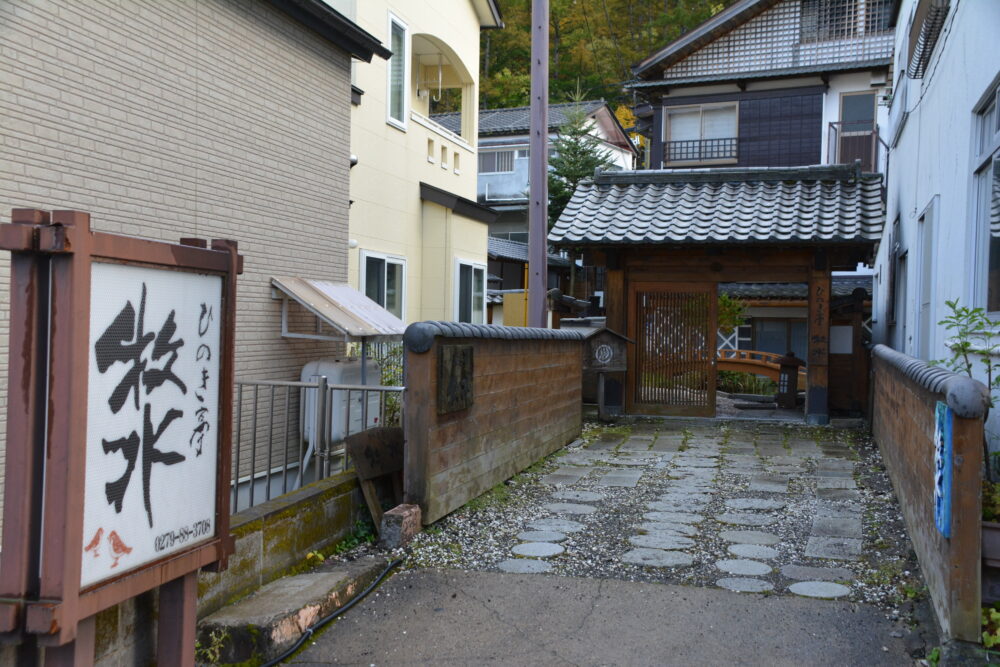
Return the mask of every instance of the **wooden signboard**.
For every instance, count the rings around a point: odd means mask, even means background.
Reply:
[[[15,209],[12,224],[0,226],[0,246],[12,252],[10,363],[3,541],[0,557],[0,633],[25,645],[45,646],[47,664],[88,664],[93,661],[94,614],[151,589],[160,587],[158,658],[161,664],[193,664],[197,569],[207,566],[223,568],[234,544],[229,534],[230,462],[236,279],[242,264],[234,242],[188,239],[177,245],[93,232],[85,212]]]

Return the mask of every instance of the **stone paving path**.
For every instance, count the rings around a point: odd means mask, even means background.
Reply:
[[[585,447],[575,448],[560,459],[560,466],[540,479],[552,491],[541,507],[548,517],[526,521],[508,558],[495,565],[501,571],[521,573],[552,572],[552,560],[566,554],[568,534],[583,533],[574,543],[585,543],[588,532],[601,529],[600,522],[589,523],[595,516],[616,514],[622,519],[625,538],[615,558],[622,564],[666,570],[679,574],[696,566],[715,574],[713,585],[736,592],[782,592],[809,597],[836,598],[847,596],[856,574],[844,565],[860,559],[863,548],[862,508],[855,479],[854,451],[842,444],[817,442],[780,428],[762,429],[755,434],[703,426],[680,430],[635,427],[630,436],[605,433]],[[699,547],[721,542],[726,548],[725,556],[709,563],[699,556],[719,550]],[[782,520],[790,516],[812,517],[806,532]],[[619,491],[614,497],[600,491]]]

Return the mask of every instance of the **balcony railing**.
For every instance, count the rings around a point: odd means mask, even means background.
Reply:
[[[664,164],[670,164],[682,163],[733,162],[737,159],[738,138],[725,138],[676,141],[669,141],[664,143]]]
[[[886,173],[887,146],[880,136],[877,125],[870,121],[843,121],[829,123],[828,154],[828,162],[832,164],[851,164],[860,159],[863,172]]]

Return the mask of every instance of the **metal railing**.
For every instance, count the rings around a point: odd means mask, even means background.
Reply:
[[[346,436],[377,426],[402,425],[402,386],[328,384],[326,376],[317,376],[311,381],[237,380],[231,485],[233,514],[347,469],[349,465],[344,445]]]
[[[881,138],[877,125],[871,121],[843,121],[829,123],[828,150],[828,163],[833,164],[851,164],[860,159],[862,171],[868,173],[885,173],[887,169],[887,146]]]
[[[738,138],[729,138],[707,139],[676,141],[669,141],[664,144],[664,163],[726,161],[737,160]]]

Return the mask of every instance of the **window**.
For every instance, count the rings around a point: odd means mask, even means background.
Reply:
[[[987,312],[994,313],[1000,311],[1000,113],[997,108],[1000,97],[1000,86],[995,86],[977,111],[975,130],[977,135],[975,139],[976,155],[974,162],[974,189],[976,198],[975,209],[979,238],[984,239],[982,246],[985,257],[978,258],[981,266],[985,262],[985,299]]]
[[[516,152],[516,159],[528,159],[530,156],[530,149],[518,149]]]
[[[455,316],[457,321],[478,324],[485,324],[485,279],[486,267],[481,265],[458,262],[457,268]]]
[[[405,275],[405,259],[366,251],[362,251],[362,264],[361,287],[364,294],[398,318],[403,319],[404,307]]]
[[[737,157],[737,103],[688,106],[668,108],[665,115],[664,163],[700,162],[729,163],[735,162]]]
[[[503,151],[487,151],[479,153],[479,173],[509,173],[513,172],[513,165],[514,151],[508,150]]]
[[[406,129],[407,92],[409,76],[409,59],[407,49],[408,27],[391,14],[389,24],[391,57],[388,63],[388,122],[402,129]]]

